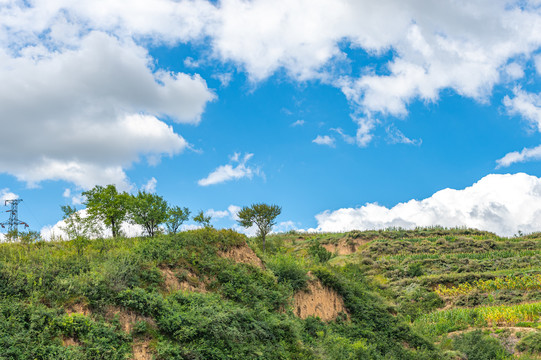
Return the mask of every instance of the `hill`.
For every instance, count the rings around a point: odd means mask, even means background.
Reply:
[[[434,343],[441,356],[452,359],[541,359],[541,233],[512,238],[501,238],[491,233],[468,229],[450,229],[430,228],[428,229],[360,232],[356,231],[345,234],[317,234],[295,237],[280,235],[280,242],[296,242],[295,251],[299,253],[308,252],[317,243],[334,254],[328,264],[340,267],[356,264],[367,279],[378,287],[380,295],[390,302],[397,315],[412,327],[414,332]]]
[[[539,351],[538,329],[541,307],[538,275],[541,268],[541,243],[536,235],[504,240],[489,233],[463,229],[448,230],[430,229],[314,234],[296,233],[276,234],[268,237],[266,253],[262,252],[256,241],[230,230],[204,229],[150,238],[99,239],[89,242],[85,248],[68,241],[51,242],[0,244],[0,359],[430,359],[469,359],[512,358],[533,359]]]

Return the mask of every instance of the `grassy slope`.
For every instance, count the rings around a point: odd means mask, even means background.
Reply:
[[[414,330],[437,344],[444,356],[449,358],[488,359],[541,359],[541,243],[541,234],[536,234],[519,238],[503,239],[489,233],[465,229],[445,230],[436,228],[406,231],[353,232],[345,234],[314,234],[310,236],[280,235],[274,240],[293,244],[296,253],[309,252],[310,243],[318,242],[331,249],[349,248],[357,251],[348,255],[338,255],[330,260],[330,264],[359,264],[363,273],[379,287],[379,292],[392,304],[398,316],[411,324]]]
[[[265,269],[220,257],[222,251],[245,245],[246,237],[232,231],[204,229],[155,238],[93,240],[80,256],[72,242],[39,243],[30,245],[0,244],[0,359],[124,359],[150,352],[159,359],[438,359],[442,353],[423,337],[416,334],[401,316],[397,316],[394,298],[388,289],[382,289],[363,274],[371,268],[363,263],[357,255],[346,258],[343,266],[332,265],[336,259],[327,260],[328,253],[312,239],[290,234],[270,238],[266,255],[255,249],[266,264]],[[342,296],[348,312],[328,323],[312,317],[303,320],[294,315],[291,304],[292,295],[305,287],[310,277],[316,278]],[[205,288],[205,293],[178,291],[167,288],[165,274],[172,274],[193,288]],[[330,241],[339,241],[345,234],[320,235]],[[130,326],[126,327],[126,319],[130,319]]]

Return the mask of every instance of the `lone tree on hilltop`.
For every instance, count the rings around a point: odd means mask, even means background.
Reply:
[[[175,206],[168,209],[168,218],[166,224],[169,233],[176,234],[179,230],[182,224],[189,219],[190,211],[187,207],[182,208],[179,206]]]
[[[206,216],[202,210],[200,211],[199,211],[197,215],[193,217],[193,220],[198,223],[205,228],[209,228],[211,227],[210,223],[211,219],[211,216],[210,215]]]
[[[166,222],[168,218],[168,205],[162,196],[144,191],[139,191],[137,195],[133,195],[129,197],[128,208],[129,219],[131,223],[140,225],[150,237],[154,237],[158,230],[158,226]]]
[[[108,185],[105,187],[97,185],[92,189],[82,193],[86,199],[83,205],[86,205],[89,216],[95,219],[102,221],[105,225],[111,229],[113,237],[117,237],[120,232],[120,226],[126,217],[128,204],[129,195],[125,192],[119,193],[114,185]]]
[[[265,252],[265,242],[266,236],[272,229],[272,228],[276,223],[275,219],[281,212],[281,207],[276,205],[269,205],[262,203],[257,204],[253,204],[249,207],[245,206],[238,213],[239,218],[238,222],[242,227],[248,228],[255,224],[258,229],[257,235],[262,239],[263,249]]]

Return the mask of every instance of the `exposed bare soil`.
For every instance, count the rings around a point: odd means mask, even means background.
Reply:
[[[323,286],[319,280],[316,280],[309,283],[307,290],[297,292],[294,296],[294,313],[301,318],[305,319],[310,316],[318,317],[324,321],[330,321],[336,319],[340,313],[347,313],[342,297],[335,291]]]
[[[135,324],[140,321],[145,321],[151,325],[155,327],[155,323],[153,319],[148,317],[142,316],[131,311],[122,309],[122,308],[114,306],[107,306],[105,311],[106,317],[110,320],[117,317],[124,332],[129,333],[131,332]]]
[[[152,360],[153,358],[153,354],[150,348],[150,341],[146,340],[144,341],[135,342],[132,347],[133,351],[133,355],[132,360]]]
[[[219,254],[221,256],[233,260],[233,261],[252,265],[260,268],[264,270],[265,268],[264,264],[250,247],[246,245],[241,245],[243,246],[233,247],[226,251]]]
[[[340,239],[337,243],[333,243],[321,244],[326,250],[332,253],[339,255],[349,255],[355,253],[360,246],[365,244],[369,242],[369,240],[358,240],[344,239]]]
[[[180,290],[198,292],[207,292],[206,288],[205,283],[200,281],[198,277],[190,271],[182,270],[174,270],[167,268],[161,268],[160,271],[164,278],[165,286],[168,291],[176,291]],[[181,277],[186,280],[181,281],[178,276],[181,271],[184,272]]]

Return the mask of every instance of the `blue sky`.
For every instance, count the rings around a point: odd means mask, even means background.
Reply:
[[[80,194],[95,185],[115,184],[125,191],[154,190],[171,203],[210,213],[216,227],[235,227],[235,210],[258,201],[282,205],[278,228],[325,231],[438,225],[478,227],[504,235],[541,230],[541,86],[541,10],[536,1],[457,1],[428,2],[329,0],[174,1],[156,0],[151,6],[148,1],[100,1],[86,2],[6,1],[0,9],[0,110],[3,138],[0,148],[0,197],[23,197],[19,216],[34,229],[47,231],[61,219],[60,205],[74,204],[82,209]]]

